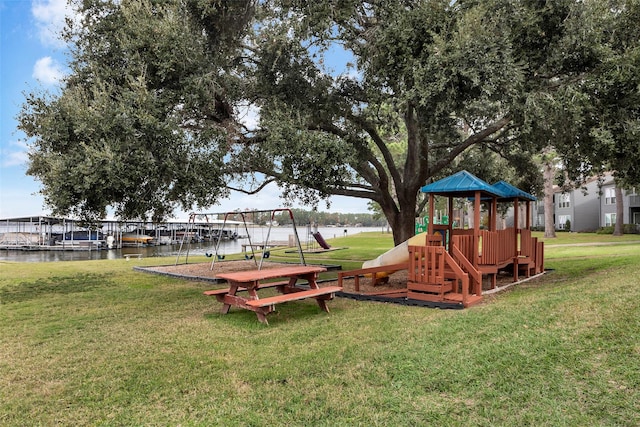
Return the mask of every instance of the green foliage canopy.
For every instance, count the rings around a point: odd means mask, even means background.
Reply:
[[[30,95],[21,116],[22,128],[35,139],[29,172],[43,181],[46,202],[60,211],[99,215],[111,204],[122,217],[165,216],[175,207],[209,206],[227,193],[229,184],[248,177],[278,182],[286,196],[312,205],[333,194],[373,200],[388,219],[397,243],[412,235],[414,217],[422,207],[418,189],[427,182],[464,167],[489,180],[507,175],[521,178],[516,184],[533,193],[541,178],[531,159],[551,142],[570,164],[595,164],[598,157],[623,159],[609,165],[632,172],[633,166],[621,167],[630,153],[618,151],[635,134],[637,39],[633,24],[638,9],[636,0],[620,1],[438,0],[332,0],[316,2],[297,0],[238,1],[206,0],[128,0],[117,2],[86,0],[81,4],[84,20],[80,26],[71,25],[66,37],[75,44],[70,76],[59,96]],[[246,129],[237,118],[243,104],[259,108],[259,123],[255,129]],[[339,49],[352,57],[346,70],[331,70],[331,57]],[[628,108],[613,114],[618,99],[625,99]]]
[[[553,99],[555,86],[566,84],[589,68],[592,54],[586,40],[571,40],[582,49],[568,62],[561,51],[568,42],[568,22],[578,18],[574,9],[586,6],[569,1],[548,3],[516,1],[413,1],[366,2],[353,0],[320,2],[286,1],[267,2],[265,10],[274,18],[256,30],[255,100],[261,107],[262,138],[260,144],[261,159],[252,167],[293,187],[301,183],[317,190],[321,194],[340,194],[371,199],[379,205],[392,226],[396,243],[412,234],[414,216],[420,209],[419,188],[428,181],[450,173],[462,166],[475,171],[492,171],[480,176],[491,180],[499,169],[486,167],[491,152],[503,157],[529,184],[541,181],[530,176],[539,175],[529,159],[549,141],[522,137],[537,126],[528,105],[538,99]],[[334,75],[325,66],[336,44],[353,56],[353,72]],[[277,156],[285,146],[305,153],[291,158],[286,162]],[[250,163],[255,146],[236,157]],[[294,171],[314,171],[303,181]],[[397,140],[403,140],[403,149],[398,156]],[[323,165],[320,174],[310,164]],[[264,162],[276,157],[277,163]]]
[[[114,206],[116,215],[125,218],[165,218],[178,204],[187,210],[194,205],[208,206],[227,193],[223,170],[228,141],[226,127],[232,124],[230,100],[238,95],[234,91],[239,79],[228,72],[230,58],[236,57],[239,36],[246,27],[252,6],[251,2],[152,2],[128,0],[120,2],[84,1],[80,6],[83,18],[80,25],[70,23],[64,38],[74,45],[70,67],[72,71],[59,95],[29,94],[21,115],[21,129],[35,139],[28,172],[42,180],[45,202],[59,214],[76,214],[86,219],[103,218],[108,206]]]

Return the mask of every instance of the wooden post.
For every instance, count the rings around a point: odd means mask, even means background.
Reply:
[[[513,281],[516,282],[518,281],[519,271],[518,258],[519,254],[518,249],[519,225],[519,199],[516,197],[514,200],[514,226],[513,259]]]
[[[474,202],[474,234],[478,236],[479,236],[480,224],[480,216],[481,206],[480,204],[481,200],[481,196],[480,191],[476,191],[475,193]]]
[[[428,230],[428,235],[433,235],[434,233],[433,223],[435,222],[433,221],[434,215],[434,204],[435,206],[434,198],[434,194],[430,193],[429,196],[429,208],[428,225],[427,232]]]
[[[480,237],[480,222],[481,200],[481,195],[480,191],[475,191],[474,198],[474,223],[473,244],[474,248],[473,250],[474,254],[472,262],[477,269],[479,262],[479,256],[478,249]],[[476,284],[477,288],[482,289],[482,282],[478,283],[480,284]],[[474,293],[477,293],[478,289],[474,289]]]
[[[514,250],[517,257],[518,251],[518,232],[520,227],[519,226],[519,199],[516,197],[514,201],[514,231],[515,233]]]
[[[490,203],[491,204],[490,209],[490,213],[489,230],[492,231],[496,231],[497,229],[497,199],[496,197],[492,197]]]
[[[451,250],[451,240],[453,233],[453,197],[450,196],[448,199],[448,227],[447,236],[445,236],[443,240],[445,240],[444,245],[444,246],[450,250]]]
[[[478,248],[480,236],[480,232],[481,200],[481,193],[478,191],[476,191],[474,197],[474,231],[473,235],[475,236],[474,249],[474,259],[472,261],[476,267],[479,263],[478,254]]]

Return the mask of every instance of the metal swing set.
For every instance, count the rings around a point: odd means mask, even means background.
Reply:
[[[216,262],[225,258],[225,255],[220,253],[220,242],[222,239],[222,233],[230,218],[240,215],[248,241],[247,247],[250,248],[251,254],[246,253],[244,258],[253,260],[258,270],[262,268],[263,260],[270,257],[270,252],[268,244],[276,213],[283,212],[288,212],[290,217],[295,238],[295,243],[299,256],[301,265],[306,265],[306,263],[295,220],[292,210],[284,207],[270,210],[260,210],[237,212],[228,212],[224,213],[224,217],[213,255],[210,270],[213,270]],[[252,219],[255,215],[268,213],[270,217],[269,225],[266,238],[262,245],[262,251],[259,263],[257,259],[255,248],[257,245],[252,242],[247,220],[247,216],[251,215]],[[223,213],[191,213],[189,219],[189,230],[195,228],[196,218],[204,216],[207,224],[209,216],[217,217]],[[184,238],[182,239],[175,264],[177,265],[183,250]],[[188,240],[185,252],[185,263],[188,263],[190,244]]]

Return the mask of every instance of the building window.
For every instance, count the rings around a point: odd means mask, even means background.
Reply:
[[[570,225],[571,217],[570,215],[560,215],[559,214],[558,219],[557,229],[562,230],[564,230],[568,222]]]
[[[569,208],[570,206],[570,194],[568,193],[564,193],[559,195],[558,200],[558,207],[561,208]]]
[[[608,205],[613,205],[616,203],[615,188],[609,187],[610,188],[605,188],[604,194],[605,198],[605,204]]]
[[[611,226],[615,225],[616,219],[616,213],[608,213],[606,214],[605,215],[605,226]]]

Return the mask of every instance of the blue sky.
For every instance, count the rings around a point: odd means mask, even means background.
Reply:
[[[16,117],[24,100],[23,92],[40,89],[55,90],[59,79],[64,74],[65,52],[64,45],[56,38],[55,31],[63,21],[65,6],[65,1],[39,2],[32,2],[28,0],[0,0],[0,155],[0,218],[43,214],[42,198],[32,194],[38,191],[39,185],[30,177],[26,175],[27,148],[24,134],[18,132]]]
[[[41,184],[26,174],[28,145],[24,134],[18,131],[16,118],[25,99],[24,94],[34,91],[45,90],[55,93],[59,86],[59,81],[67,71],[67,50],[58,36],[66,15],[71,13],[67,5],[67,0],[0,0],[0,219],[37,215],[47,215],[51,213],[43,207],[43,198],[37,194]],[[239,209],[270,209],[283,206],[276,186],[270,186],[254,197],[238,193],[232,195],[230,199],[221,201],[220,205],[210,207],[207,212],[224,212]],[[367,202],[356,198],[334,197],[329,210],[333,212],[350,213],[367,212]],[[320,210],[326,210],[321,203]]]

